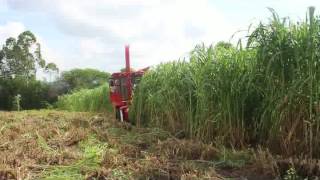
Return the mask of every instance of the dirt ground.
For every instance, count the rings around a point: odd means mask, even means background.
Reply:
[[[46,110],[39,111],[5,112],[0,112],[0,180],[11,179],[80,179],[94,180],[115,179],[167,180],[210,179],[214,180],[227,179],[275,179],[275,171],[272,165],[272,159],[266,152],[236,151],[201,143],[194,140],[178,139],[167,132],[154,128],[138,128],[124,123],[120,123],[114,120],[112,115],[104,114],[80,113]]]

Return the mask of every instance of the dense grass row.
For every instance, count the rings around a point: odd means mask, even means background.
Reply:
[[[177,133],[183,133],[187,136],[205,141],[238,147],[262,145],[269,148],[274,152],[290,155],[299,153],[309,157],[320,157],[320,151],[320,93],[319,71],[320,55],[320,18],[314,15],[314,8],[310,8],[306,20],[295,23],[286,18],[282,19],[274,12],[270,22],[266,24],[262,23],[246,38],[247,46],[234,47],[221,43],[214,47],[197,46],[192,52],[188,61],[183,60],[161,64],[148,72],[142,79],[136,90],[131,110],[131,116],[135,123],[139,125],[156,126],[165,128]]]
[[[60,96],[57,103],[56,104],[58,108],[59,109],[73,111],[82,111],[97,112],[110,111],[112,110],[112,106],[109,100],[109,89],[107,85],[102,85],[102,86],[92,89],[84,89],[62,96]]]

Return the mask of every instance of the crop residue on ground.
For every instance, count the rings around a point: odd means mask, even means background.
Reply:
[[[41,110],[43,111],[0,112],[0,178],[9,179],[222,179],[226,177],[241,177],[254,178],[259,174],[264,174],[266,179],[275,175],[271,167],[266,164],[268,157],[262,153],[254,155],[249,151],[231,150],[217,147],[194,140],[180,139],[163,130],[155,128],[138,128],[129,124],[116,122],[109,114],[77,113],[60,111]],[[258,166],[258,160],[265,161]]]

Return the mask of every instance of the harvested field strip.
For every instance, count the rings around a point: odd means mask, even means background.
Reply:
[[[81,155],[78,147],[73,145],[88,138],[89,129],[78,126],[74,123],[83,121],[91,116],[89,113],[71,113],[51,111],[24,111],[26,112],[4,113],[0,113],[0,126],[2,130],[0,140],[1,144],[0,159],[0,165],[14,174],[19,179],[35,179],[40,172],[52,166],[63,166],[77,162]]]
[[[230,178],[241,179],[241,177],[267,179],[273,178],[281,173],[285,174],[289,167],[299,167],[290,165],[290,161],[285,160],[277,161],[267,151],[255,152],[250,150],[238,151],[221,147],[217,147],[194,140],[180,139],[163,130],[155,128],[138,128],[129,124],[116,122],[109,114],[77,113],[58,111],[24,111],[22,112],[0,112],[1,141],[0,162],[0,178],[9,179],[59,179],[63,180],[78,179],[117,179],[121,180],[146,179],[153,179],[157,180],[166,179],[219,179]],[[302,163],[301,168],[296,168],[300,171],[306,170],[307,163]]]
[[[79,152],[81,155],[80,159],[76,162],[69,165],[60,165],[46,168],[44,172],[41,173],[40,177],[47,180],[52,179],[52,180],[59,179],[72,179],[76,180],[79,179],[83,179],[86,177],[81,173],[83,172],[90,173],[88,174],[95,172],[100,169],[100,162],[102,161],[103,153],[104,153],[107,146],[107,144],[99,141],[95,138],[95,137],[91,136],[85,140],[80,142],[79,145],[80,152]]]

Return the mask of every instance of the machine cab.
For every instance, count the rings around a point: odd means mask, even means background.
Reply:
[[[113,73],[109,81],[110,92],[111,100],[114,106],[120,106],[128,104],[132,97],[132,92],[140,80],[143,75],[143,72],[137,71],[135,72],[130,72],[130,74],[124,73]]]

